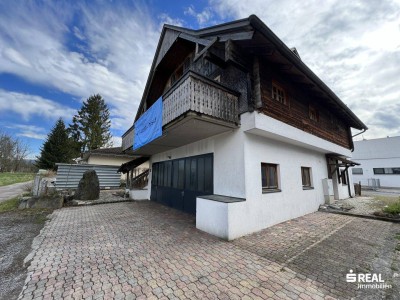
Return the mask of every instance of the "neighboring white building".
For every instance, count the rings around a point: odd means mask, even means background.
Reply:
[[[371,179],[379,179],[381,187],[393,187],[400,188],[400,136],[392,137],[355,141],[354,144],[353,160],[361,164],[359,166],[352,168],[353,179],[356,183],[360,182],[364,186],[372,185]]]
[[[82,157],[79,161],[79,164],[86,164],[108,166],[120,166],[125,163],[131,161],[131,160],[140,157],[131,153],[133,151],[127,151],[123,152],[121,147],[111,147],[109,148],[102,148],[96,149],[83,153]],[[121,174],[121,179],[125,180],[126,176],[123,174]],[[148,168],[148,164],[144,164],[143,168]]]
[[[125,151],[133,148],[133,153],[143,157],[121,166],[120,171],[131,173],[148,158],[151,171],[146,198],[196,215],[196,228],[229,240],[317,210],[321,204],[332,199],[345,199],[355,194],[347,169],[355,164],[349,159],[353,145],[350,127],[362,130],[368,129],[349,109],[301,60],[297,52],[291,50],[263,23],[255,15],[245,19],[199,30],[194,30],[166,25],[163,29],[143,96],[133,126],[123,135],[122,146]]]

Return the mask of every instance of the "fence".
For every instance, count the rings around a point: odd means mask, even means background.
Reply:
[[[79,182],[82,177],[84,172],[90,170],[95,170],[99,179],[100,187],[102,189],[116,188],[120,187],[120,183],[121,175],[117,172],[119,167],[120,166],[89,165],[91,164],[56,164],[58,167],[55,187],[58,189],[77,189]]]
[[[380,179],[377,179],[372,178],[368,179],[368,187],[373,189],[377,189],[380,188]]]

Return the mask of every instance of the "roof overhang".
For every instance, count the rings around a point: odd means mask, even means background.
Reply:
[[[134,151],[134,154],[139,155],[151,156],[152,155],[163,152],[183,146],[212,136],[231,131],[237,127],[237,125],[220,120],[204,115],[200,115],[193,112],[188,112],[177,119],[163,129],[163,135],[153,141]]]
[[[346,167],[344,168],[352,167],[360,165],[360,163],[355,162],[343,157],[336,154],[327,154],[326,156],[327,158],[332,160],[334,162],[329,162],[328,160],[328,165],[331,165],[339,167]]]

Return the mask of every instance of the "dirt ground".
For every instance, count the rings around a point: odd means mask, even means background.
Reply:
[[[53,211],[47,210],[36,210],[32,209],[31,210],[4,212],[0,214],[0,299],[5,300],[17,299],[26,279],[27,267],[23,265],[24,259],[30,252],[33,239],[39,234],[45,223],[47,216]]]

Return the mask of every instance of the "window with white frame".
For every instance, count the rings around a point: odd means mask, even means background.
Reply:
[[[287,99],[285,90],[278,84],[275,82],[273,82],[272,85],[272,99],[277,101],[283,104],[287,105]]]

